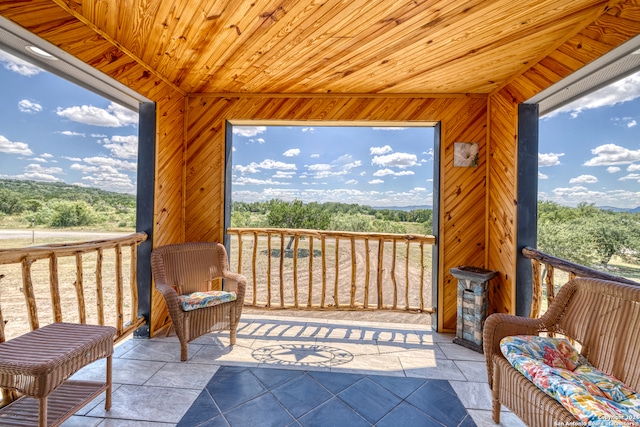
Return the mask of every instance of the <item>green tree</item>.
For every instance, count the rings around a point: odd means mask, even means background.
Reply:
[[[270,201],[267,216],[267,222],[268,226],[278,228],[303,229],[315,229],[324,230],[328,228],[330,221],[330,214],[326,211],[317,203],[311,203],[306,205],[300,200],[295,200],[292,202],[286,202],[274,199]],[[290,249],[295,237],[292,236],[287,246],[287,250],[291,250]]]
[[[17,214],[21,213],[25,208],[22,197],[19,193],[10,190],[5,188],[0,188],[0,212],[10,215]]]
[[[69,201],[59,200],[51,204],[51,209],[52,213],[48,222],[51,227],[64,227],[83,226],[90,225],[96,222],[96,213],[91,205],[84,201]]]

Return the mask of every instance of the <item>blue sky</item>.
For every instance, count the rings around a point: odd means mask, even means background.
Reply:
[[[431,205],[433,194],[433,128],[421,128],[282,126],[235,126],[233,143],[233,200],[256,201],[274,198],[324,202],[329,201],[364,204],[378,207]],[[25,179],[90,186],[117,192],[136,193],[137,114],[73,84],[0,51],[0,178]],[[539,198],[573,206],[581,202],[625,208],[640,207],[640,73],[629,77],[550,114],[540,120],[539,165]]]

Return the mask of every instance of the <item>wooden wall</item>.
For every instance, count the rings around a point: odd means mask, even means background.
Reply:
[[[449,329],[455,329],[457,282],[449,273],[449,269],[464,264],[469,264],[483,267],[485,260],[486,134],[487,114],[485,97],[440,97],[406,96],[389,97],[373,96],[344,97],[336,96],[277,96],[273,95],[233,96],[202,95],[189,97],[187,112],[187,178],[185,214],[186,226],[186,239],[200,241],[221,239],[223,235],[223,200],[225,180],[224,161],[226,120],[298,120],[302,123],[306,120],[333,122],[368,121],[399,123],[410,121],[441,121],[441,191],[440,195],[441,215],[440,246],[440,324]],[[480,147],[480,165],[475,168],[453,168],[453,142],[478,142]]]
[[[516,248],[517,162],[517,105],[543,90],[632,37],[640,32],[640,6],[636,0],[629,0],[614,6],[588,26],[560,43],[552,52],[516,77],[489,98],[489,157],[487,210],[488,218],[487,249],[486,253],[488,268],[499,271],[500,276],[492,280],[489,294],[491,311],[514,313],[515,307],[516,290],[515,275],[516,256],[522,248]]]

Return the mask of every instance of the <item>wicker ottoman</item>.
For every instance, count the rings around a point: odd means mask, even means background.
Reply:
[[[16,390],[25,395],[0,410],[0,426],[58,426],[83,406],[106,390],[105,410],[109,410],[111,406],[113,341],[116,331],[114,327],[93,325],[62,323],[54,323],[0,344],[0,387]],[[106,357],[106,382],[82,381],[66,381],[69,377],[83,367],[97,360]]]

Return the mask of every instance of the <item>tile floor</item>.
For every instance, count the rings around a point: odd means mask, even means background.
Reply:
[[[251,417],[274,405],[273,397],[281,403],[295,400],[291,388],[303,382],[329,400],[337,396],[342,402],[357,408],[368,403],[355,401],[356,396],[372,392],[377,386],[394,383],[409,387],[420,384],[406,396],[395,393],[400,399],[395,406],[371,408],[363,418],[369,424],[386,425],[383,421],[401,409],[429,413],[415,394],[426,384],[454,392],[471,420],[461,417],[458,424],[448,419],[432,425],[463,425],[492,426],[490,397],[483,355],[452,343],[453,335],[435,333],[426,325],[266,315],[243,313],[237,336],[237,343],[232,349],[228,344],[228,333],[215,332],[196,339],[189,346],[189,361],[179,362],[179,345],[174,334],[166,338],[163,333],[151,340],[129,339],[116,347],[113,362],[113,404],[110,411],[105,411],[102,397],[97,398],[64,423],[63,427],[130,427],[165,427],[198,425],[192,414],[201,413],[206,426],[223,425],[258,425]],[[225,394],[215,394],[216,384],[235,371],[258,378],[269,368],[268,377],[284,378],[290,386],[278,388],[278,383],[271,379],[269,392],[260,399],[250,399],[255,410],[235,411]],[[322,417],[312,418],[312,409],[321,406],[308,403],[306,407],[291,406],[285,411],[293,418],[282,417],[282,425],[332,425]],[[77,372],[73,379],[104,379],[104,361],[99,361]],[[329,377],[355,380],[349,385],[354,389],[340,396],[345,390],[331,390]],[[207,389],[224,417],[206,418],[206,411],[211,409],[210,403],[203,400]],[[516,416],[505,410],[501,414],[501,426],[524,426]],[[404,425],[396,420],[395,427]]]

